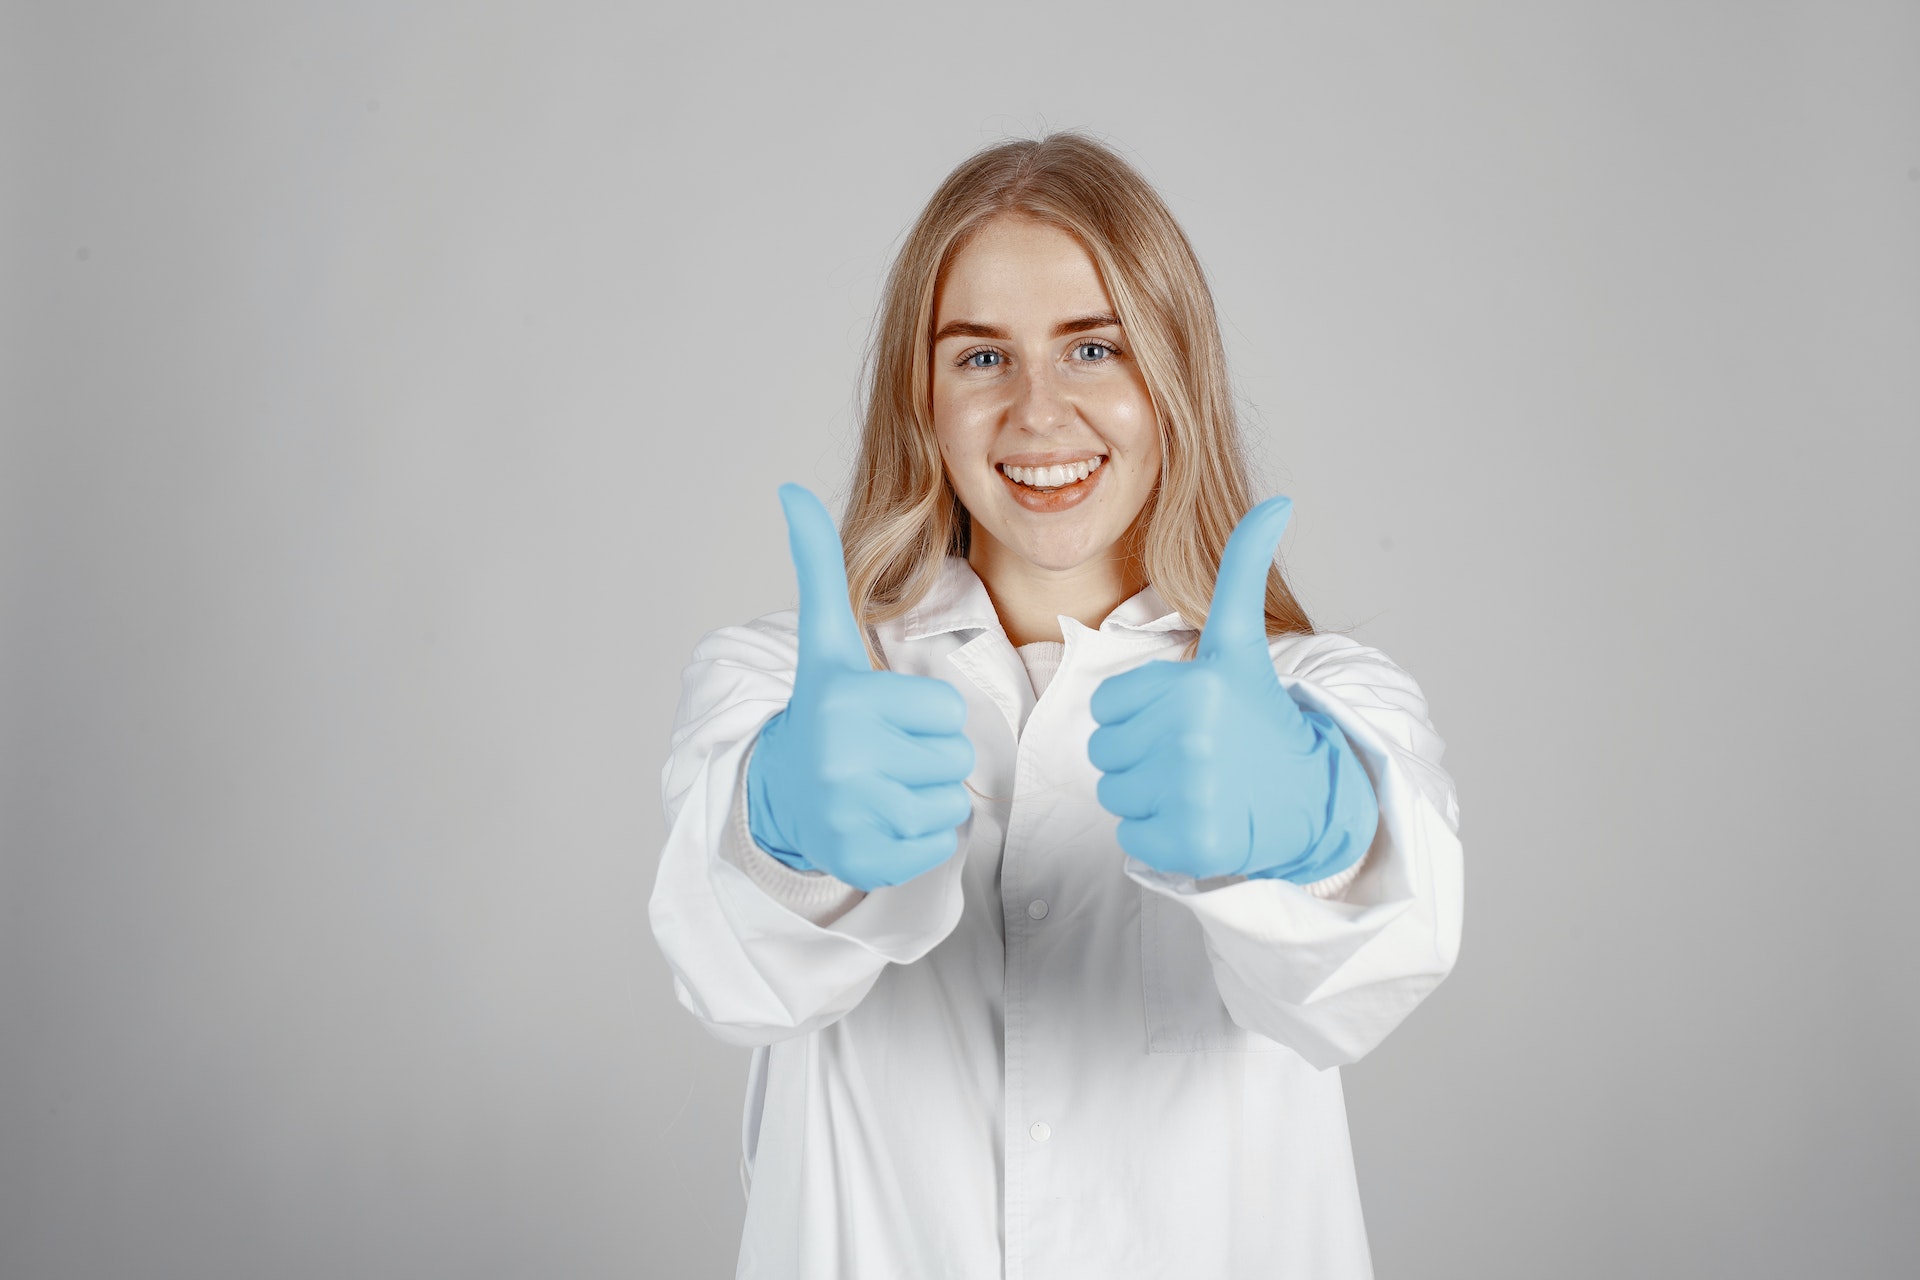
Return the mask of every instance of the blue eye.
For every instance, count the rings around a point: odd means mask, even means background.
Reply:
[[[1121,354],[1116,346],[1103,340],[1088,340],[1075,345],[1073,350],[1083,357],[1078,363],[1105,363]],[[1005,362],[1004,353],[992,348],[977,348],[960,355],[955,362],[956,366],[964,368],[985,369],[995,367]],[[1090,358],[1085,355],[1089,351],[1101,353]],[[992,361],[983,361],[981,357],[993,357]]]

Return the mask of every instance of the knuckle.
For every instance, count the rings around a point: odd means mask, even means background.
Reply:
[[[939,687],[941,697],[957,723],[964,723],[967,711],[966,697],[954,686],[944,681],[935,680],[932,682]]]

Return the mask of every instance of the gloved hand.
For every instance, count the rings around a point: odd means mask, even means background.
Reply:
[[[779,487],[800,591],[797,678],[788,706],[764,725],[748,760],[749,829],[760,847],[798,869],[819,869],[862,890],[900,884],[944,862],[958,850],[957,829],[973,812],[964,783],[975,765],[975,750],[964,732],[967,705],[958,690],[938,679],[872,669],[851,609],[842,546],[828,511],[808,489],[790,482]]]
[[[1299,707],[1277,679],[1265,630],[1264,599],[1269,566],[1290,516],[1291,501],[1283,495],[1258,504],[1238,523],[1225,548],[1208,615],[1193,661],[1154,660],[1101,682],[1090,703],[1098,727],[1088,741],[1089,760],[1103,773],[1096,793],[1101,806],[1121,819],[1117,836],[1126,852],[1157,869],[1203,878],[1234,873],[1306,883],[1336,874],[1363,857],[1375,834],[1379,812],[1370,781],[1338,727],[1326,714]]]

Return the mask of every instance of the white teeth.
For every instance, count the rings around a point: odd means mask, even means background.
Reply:
[[[1010,478],[1029,487],[1057,487],[1083,479],[1103,463],[1104,458],[1096,457],[1077,463],[1038,468],[1022,467],[1002,465],[1001,470]]]

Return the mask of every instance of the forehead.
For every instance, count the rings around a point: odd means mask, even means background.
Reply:
[[[1016,321],[1024,317],[1050,322],[1059,316],[1111,309],[1111,303],[1093,258],[1073,235],[1055,226],[1024,218],[1001,216],[986,224],[954,257],[938,291],[935,308],[935,326],[956,318],[988,323]]]

